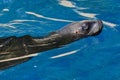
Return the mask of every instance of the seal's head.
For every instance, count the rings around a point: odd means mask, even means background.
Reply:
[[[81,34],[88,36],[94,36],[99,34],[102,30],[103,24],[101,20],[84,20],[86,21],[79,22],[79,25],[78,30],[76,30],[75,29],[76,33]],[[76,29],[77,29],[77,28],[76,27]]]
[[[85,20],[83,21],[72,23],[69,25],[68,25],[60,30],[59,29],[58,33],[63,35],[70,36],[75,37],[73,38],[77,39],[89,36],[94,36],[99,34],[102,30],[103,24],[101,20]]]

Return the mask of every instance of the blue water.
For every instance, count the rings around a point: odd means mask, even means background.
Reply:
[[[39,55],[26,62],[11,68],[1,71],[0,72],[0,80],[120,80],[120,0],[65,0],[13,0],[0,0],[0,37],[17,36],[22,36],[28,34],[35,37],[47,35],[47,34],[64,26],[74,21],[88,20],[99,19],[103,20],[104,24],[104,28],[101,34],[97,36],[93,37],[85,38],[78,41],[72,43],[61,48],[51,50],[44,52],[40,52]],[[58,55],[65,54],[69,54],[67,53],[72,53],[68,55],[56,57]]]

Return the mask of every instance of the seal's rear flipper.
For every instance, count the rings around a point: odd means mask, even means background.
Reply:
[[[35,42],[33,42],[31,37],[29,36],[24,36],[19,38],[12,36],[14,37],[10,37],[5,39],[0,39],[0,45],[1,43],[0,50],[0,70],[8,68],[12,66],[14,66],[21,63],[26,61],[30,59],[32,57],[36,55],[37,54],[32,53],[32,54],[27,50],[27,46],[26,45],[30,43],[32,44]]]

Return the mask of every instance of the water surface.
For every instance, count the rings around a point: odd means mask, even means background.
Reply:
[[[104,24],[104,28],[101,34],[97,36],[93,37],[86,38],[75,42],[65,46],[61,48],[50,50],[45,52],[41,52],[35,57],[28,61],[24,63],[8,69],[1,71],[0,72],[0,80],[28,80],[26,79],[33,80],[120,80],[120,25],[120,1],[118,0],[108,0],[110,1],[104,0],[30,0],[26,1],[22,0],[0,0],[0,37],[17,36],[22,36],[27,34],[32,36],[35,37],[47,35],[48,33],[56,30],[70,23],[75,21],[88,20],[100,19],[103,20]]]

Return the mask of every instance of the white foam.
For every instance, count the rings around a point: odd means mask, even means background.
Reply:
[[[72,51],[62,54],[51,57],[51,59],[53,59],[65,56],[73,54],[79,51],[80,50],[76,50]]]
[[[59,0],[59,4],[66,7],[75,7],[75,6],[71,1],[67,0]]]
[[[75,22],[71,20],[69,20],[61,19],[48,17],[42,15],[32,12],[26,12],[26,14],[29,14],[37,17],[40,18],[51,20],[55,21],[68,22]]]
[[[90,18],[94,18],[97,17],[95,16],[99,14],[91,13],[87,13],[75,10],[74,10],[76,13],[82,16]]]

